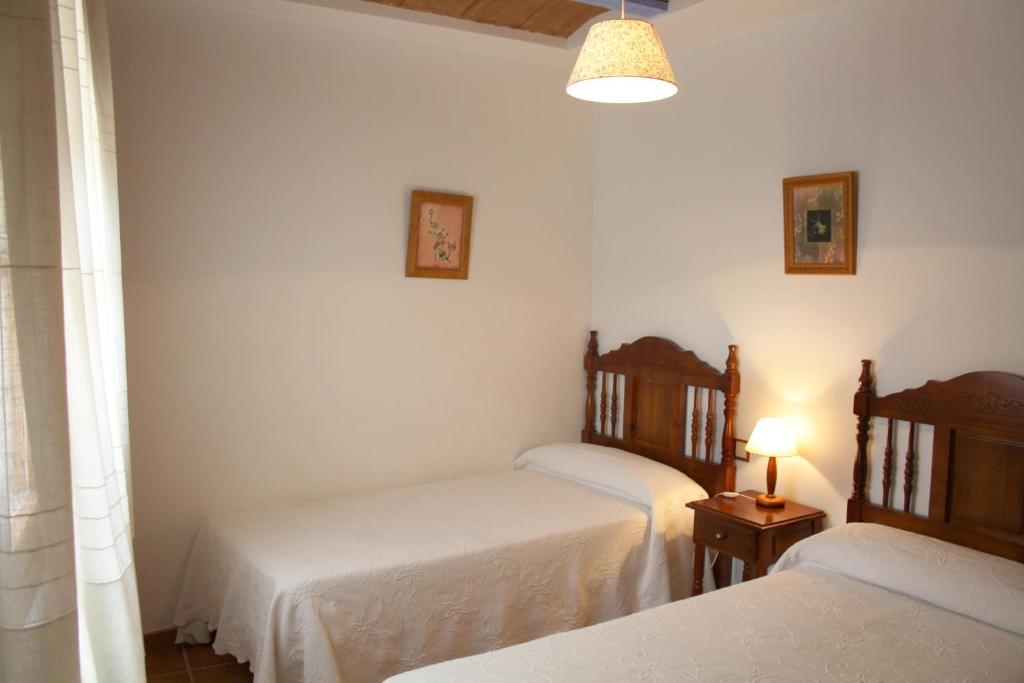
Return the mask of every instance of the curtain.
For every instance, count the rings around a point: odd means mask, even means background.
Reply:
[[[0,680],[142,681],[145,677],[128,496],[129,452],[114,131],[105,3],[101,0],[0,0],[0,73],[4,78],[0,92],[0,275],[3,394],[3,486],[0,490],[0,659]]]
[[[48,3],[0,0],[0,372],[2,381],[0,443],[0,681],[75,681],[78,675],[77,622],[62,311],[59,191],[56,145],[56,113]]]

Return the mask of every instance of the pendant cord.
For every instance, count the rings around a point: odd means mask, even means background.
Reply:
[[[624,20],[625,18],[625,0],[621,0],[621,19]]]

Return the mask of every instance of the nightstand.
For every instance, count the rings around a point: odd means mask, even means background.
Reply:
[[[694,510],[694,554],[693,595],[701,595],[703,586],[706,547],[744,562],[743,580],[766,575],[769,566],[775,563],[785,550],[797,542],[822,530],[826,512],[787,500],[784,507],[771,509],[758,507],[752,499],[760,492],[749,490],[734,498],[720,496],[690,502],[686,506]]]

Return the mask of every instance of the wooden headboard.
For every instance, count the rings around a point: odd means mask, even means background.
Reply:
[[[712,496],[722,491],[735,490],[735,451],[734,424],[736,400],[740,385],[735,346],[729,346],[725,372],[720,372],[689,351],[664,338],[644,337],[602,355],[598,353],[597,331],[591,331],[584,365],[586,372],[585,426],[582,435],[583,442],[615,447],[642,455],[680,470],[699,484]],[[724,396],[721,458],[714,456],[717,392]],[[689,427],[689,444],[686,439],[687,423]]]
[[[853,411],[857,416],[857,455],[854,467],[853,492],[848,504],[847,521],[875,522],[908,530],[1024,562],[1024,376],[997,372],[973,372],[945,381],[929,381],[923,386],[880,397],[875,395],[870,361],[864,360]],[[934,426],[928,510],[926,515],[915,514],[913,507],[916,461],[914,432],[921,423]],[[878,504],[868,501],[869,444],[873,417],[886,419],[882,464],[882,499]],[[899,467],[900,450],[895,441],[897,421],[909,421],[909,437],[903,459],[903,509],[892,506],[894,467]]]

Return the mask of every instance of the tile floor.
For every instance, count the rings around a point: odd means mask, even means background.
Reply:
[[[247,664],[239,664],[231,655],[217,655],[210,645],[174,646],[174,631],[165,631],[145,635],[146,667],[147,681],[158,683],[250,683],[254,680]]]

